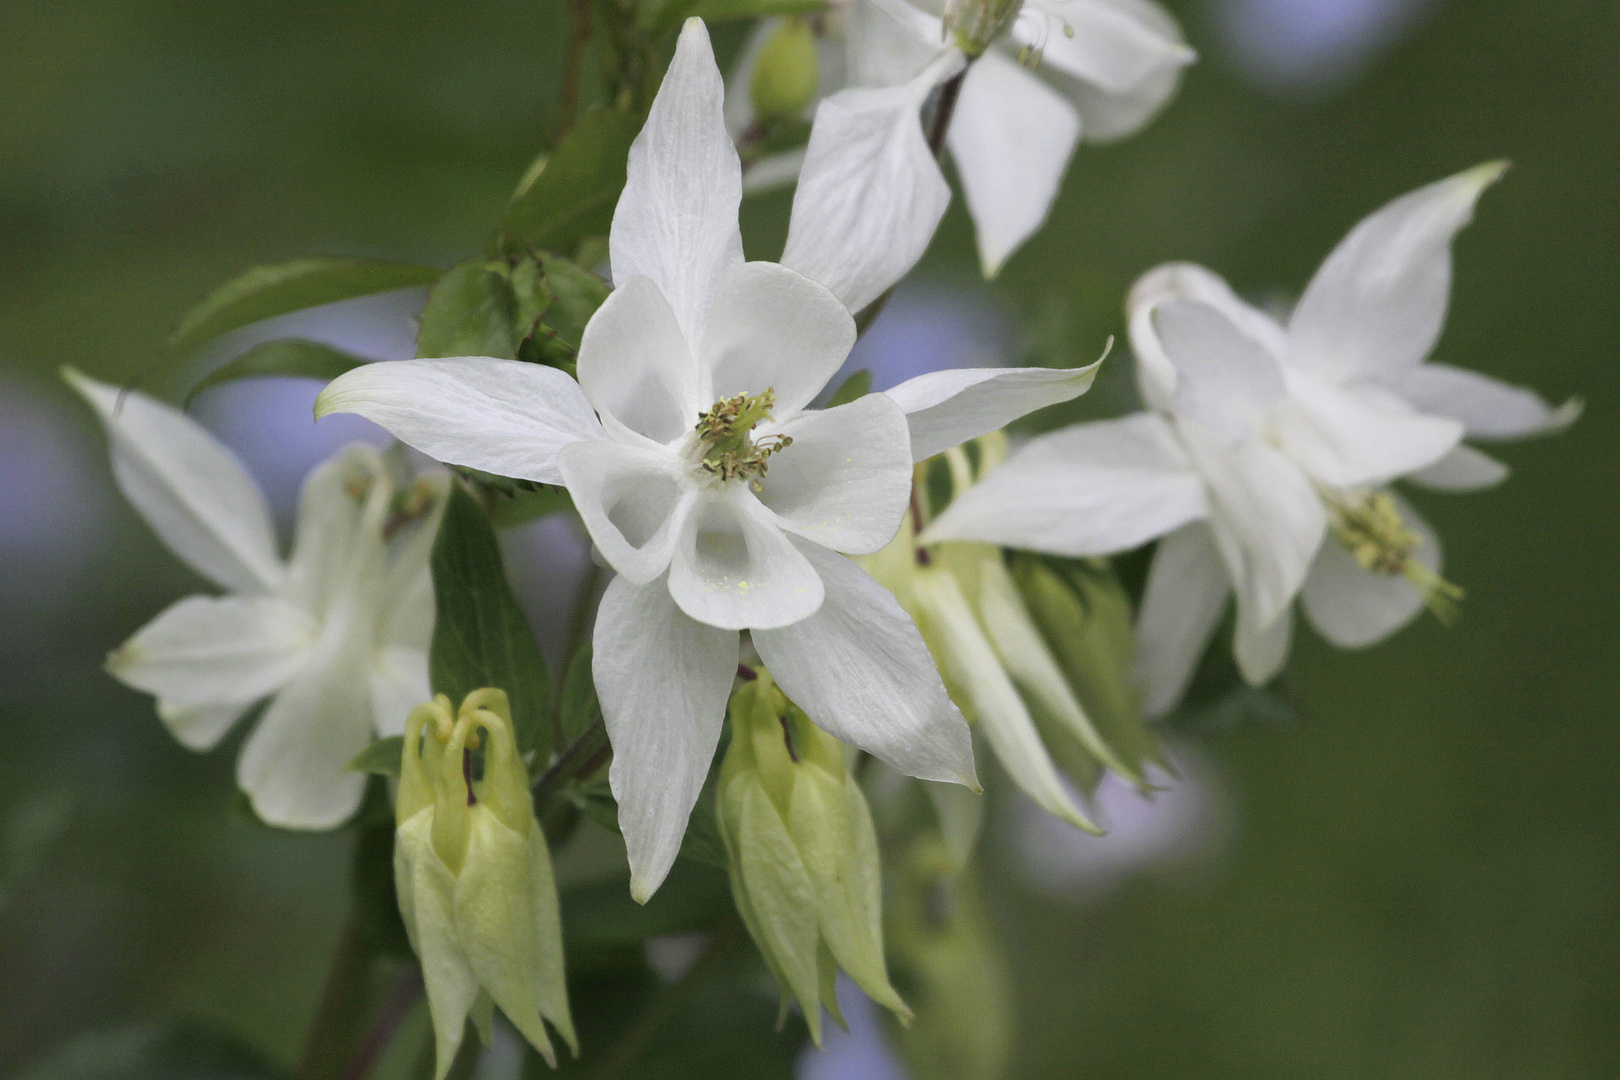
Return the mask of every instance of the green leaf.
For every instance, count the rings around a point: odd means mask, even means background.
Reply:
[[[516,303],[506,265],[480,256],[460,263],[445,272],[430,294],[419,320],[417,351],[418,357],[485,356],[514,360],[520,336],[513,331]]]
[[[636,903],[630,896],[626,877],[599,879],[564,890],[560,897],[566,954],[572,966],[579,952],[615,947],[638,946],[648,937],[707,930],[726,916],[732,906],[729,884],[725,871],[682,859],[673,866],[669,875],[645,906]]]
[[[388,819],[358,831],[352,867],[353,914],[369,950],[411,963],[415,958],[399,909],[395,881],[394,846],[396,829],[391,814]]]
[[[577,651],[569,665],[561,690],[558,706],[559,745],[566,746],[573,743],[600,715],[600,707],[596,695],[592,670],[592,647],[587,641]]]
[[[256,267],[219,287],[185,316],[163,347],[166,355],[180,357],[215,337],[261,320],[318,305],[403,288],[432,284],[440,272],[430,267],[362,259],[310,258]]]
[[[162,1024],[140,1023],[94,1031],[75,1037],[32,1067],[18,1074],[20,1080],[281,1080],[281,1074],[261,1058],[250,1046],[230,1033],[196,1022],[181,1021]]]
[[[855,401],[870,392],[873,379],[871,371],[867,369],[862,369],[853,373],[842,382],[827,401],[826,408],[832,408]]]
[[[609,286],[601,278],[567,259],[545,253],[541,257],[547,286],[551,295],[551,304],[543,316],[544,325],[577,351],[581,343],[585,326],[610,293]]]
[[[564,488],[543,487],[534,491],[504,493],[491,502],[489,515],[492,526],[497,529],[504,529],[529,522],[551,514],[572,509],[572,500]]]
[[[746,19],[817,13],[826,9],[825,0],[700,0],[686,12],[690,16],[700,17],[709,22],[738,19]]]
[[[403,735],[383,737],[373,742],[353,758],[346,767],[346,771],[396,777],[400,775],[402,765]]]
[[[329,345],[300,339],[279,339],[258,345],[212,372],[194,385],[187,395],[184,404],[187,408],[202,391],[208,388],[239,379],[280,376],[330,380],[368,361]]]
[[[557,248],[570,242],[608,231],[613,211],[625,183],[628,149],[641,127],[640,118],[620,110],[601,110],[582,117],[510,206],[501,230],[506,239],[538,248]]]
[[[435,693],[445,693],[457,706],[468,692],[485,686],[506,690],[512,708],[516,739],[520,752],[544,761],[551,747],[548,707],[551,701],[545,664],[526,619],[508,585],[494,532],[483,510],[463,485],[454,483],[431,557],[437,615],[429,655],[430,681]]]

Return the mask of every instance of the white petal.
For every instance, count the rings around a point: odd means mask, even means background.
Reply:
[[[791,445],[770,459],[768,472],[761,482],[760,501],[777,516],[783,528],[836,551],[863,555],[879,550],[893,538],[906,511],[911,491],[912,463],[906,418],[893,401],[881,394],[871,394],[831,410],[804,412],[777,430],[793,440]]]
[[[1490,440],[1513,439],[1561,431],[1577,419],[1582,407],[1577,398],[1555,409],[1532,389],[1508,384],[1468,370],[1430,362],[1389,375],[1388,384],[1422,411],[1462,421],[1469,437]]]
[[[1149,412],[1123,418],[1077,425],[1036,438],[979,483],[957,497],[923,535],[923,541],[974,540],[1074,557],[1126,551],[1209,513],[1204,486],[1163,419]]]
[[[1110,141],[1135,132],[1147,123],[1174,95],[1183,69],[1196,59],[1196,52],[1184,44],[1178,25],[1161,7],[1146,0],[1070,0],[1064,3],[1037,3],[1027,4],[1025,16],[1016,25],[1005,48],[1039,45],[1044,76],[1067,95],[1081,112],[1085,138],[1090,142]],[[1044,42],[1035,39],[1044,30]]]
[[[323,612],[338,594],[358,589],[375,597],[381,590],[384,550],[382,526],[394,488],[377,450],[367,444],[353,444],[341,450],[306,476],[300,491],[299,514],[285,597],[312,612]]]
[[[1274,677],[1286,661],[1290,649],[1293,620],[1291,607],[1286,607],[1269,623],[1261,625],[1252,620],[1246,612],[1250,611],[1240,597],[1234,631],[1234,657],[1244,679],[1252,686],[1263,686]]]
[[[1254,430],[1269,410],[1287,395],[1282,365],[1264,343],[1249,335],[1219,307],[1197,300],[1170,297],[1152,307],[1151,324],[1164,356],[1175,372],[1174,409],[1234,442]]]
[[[919,461],[1001,427],[1037,409],[1074,398],[1089,389],[1102,360],[1085,367],[1070,369],[1024,368],[949,369],[920,375],[885,392],[903,408],[910,426],[913,459]]]
[[[1143,713],[1150,718],[1161,717],[1177,707],[1217,624],[1232,586],[1207,523],[1195,522],[1164,536],[1153,556],[1136,625],[1136,679],[1143,692]]]
[[[970,68],[964,80],[946,138],[975,224],[982,272],[987,279],[996,275],[1007,258],[1044,223],[1080,134],[1080,119],[1072,106],[1029,71],[997,53],[986,53]]]
[[[808,405],[843,364],[856,338],[855,320],[827,288],[788,268],[772,263],[752,262],[734,268],[721,279],[709,317],[701,351],[705,405],[741,394],[758,394],[769,388],[775,391],[776,416],[787,419]]]
[[[646,122],[629,151],[626,183],[616,208],[610,234],[610,261],[616,283],[638,275],[648,276],[668,300],[690,346],[702,340],[706,313],[718,282],[725,272],[744,260],[737,217],[741,198],[741,166],[724,120],[724,87],[702,20],[688,18]]]
[[[755,159],[744,172],[743,191],[746,196],[761,194],[789,186],[797,182],[805,160],[805,148],[796,149]]]
[[[366,777],[346,771],[346,764],[372,740],[374,728],[370,679],[369,626],[339,616],[329,619],[304,668],[276,695],[242,749],[237,768],[238,783],[250,797],[256,814],[267,823],[288,828],[325,829],[342,824],[358,808]]]
[[[480,357],[375,362],[349,371],[331,382],[316,400],[316,417],[348,411],[372,420],[409,445],[438,460],[512,477],[551,484],[563,483],[556,461],[558,449],[573,441],[602,437],[601,427],[578,383],[556,368],[531,363]]]
[[[1241,300],[1221,277],[1193,263],[1167,263],[1148,271],[1133,285],[1126,304],[1132,348],[1137,361],[1138,383],[1144,402],[1151,408],[1163,410],[1171,409],[1177,382],[1175,367],[1166,356],[1153,321],[1153,309],[1163,301],[1175,298],[1198,301],[1215,308],[1245,335],[1255,340],[1278,361],[1287,356],[1287,332],[1269,315]]]
[[[740,645],[737,633],[697,623],[679,611],[663,581],[640,586],[615,576],[604,593],[594,629],[593,674],[613,752],[610,780],[631,865],[633,896],[642,903],[659,887],[678,853],[690,813],[708,773],[736,671]]]
[[[662,445],[692,429],[697,417],[713,399],[702,400],[698,365],[666,297],[649,277],[639,276],[624,279],[592,317],[583,333],[578,360],[579,384],[598,413],[615,418],[628,429]]]
[[[1307,617],[1322,636],[1340,648],[1360,648],[1376,643],[1415,618],[1424,609],[1423,595],[1404,576],[1372,572],[1363,568],[1343,545],[1330,538],[1322,547],[1305,582],[1302,599]],[[1442,556],[1439,538],[1428,523],[1393,492],[1403,522],[1422,539],[1412,558],[1438,574]]]
[[[1288,371],[1289,401],[1276,412],[1274,434],[1287,453],[1317,480],[1332,487],[1351,487],[1381,483],[1437,462],[1457,445],[1464,429],[1458,421],[1418,413],[1405,406],[1388,407],[1377,397],[1368,397],[1330,383],[1309,370],[1295,368]]]
[[[1466,445],[1459,445],[1436,463],[1405,477],[1410,481],[1424,487],[1447,491],[1473,491],[1492,487],[1504,481],[1509,473],[1508,467],[1485,453]]]
[[[684,466],[677,455],[661,447],[651,449],[604,440],[576,442],[564,448],[558,460],[575,506],[595,545],[610,566],[639,585],[663,575],[695,497],[695,487],[682,477]]]
[[[1070,797],[1023,701],[964,596],[955,577],[946,571],[919,575],[916,594],[927,624],[945,645],[940,661],[957,692],[965,694],[977,721],[1001,763],[1017,784],[1045,810],[1082,828],[1095,829]]]
[[[300,608],[273,597],[214,597],[192,596],[173,604],[135,634],[108,658],[108,670],[126,684],[159,697],[161,712],[177,739],[192,749],[209,749],[247,705],[279,689],[298,672],[317,631],[313,620]]]
[[[445,472],[431,472],[418,476],[415,482],[433,498],[432,509],[419,521],[406,527],[406,535],[390,541],[391,557],[385,575],[376,638],[379,644],[424,652],[429,647],[435,619],[435,602],[431,571],[431,554],[448,497],[451,477]]]
[[[823,730],[872,754],[899,772],[924,779],[959,783],[976,788],[970,734],[964,719],[949,698],[920,633],[894,596],[848,559],[803,541],[796,542],[826,584],[827,598],[815,615],[787,627],[750,634],[759,655],[785,693]]]
[[[1182,434],[1196,447],[1196,457],[1210,494],[1210,524],[1241,604],[1247,604],[1257,626],[1268,626],[1296,595],[1326,530],[1326,514],[1317,491],[1303,471],[1284,454],[1258,439],[1247,439],[1232,448],[1217,444],[1209,434],[1191,424],[1181,425]]]
[[[724,489],[704,492],[684,522],[670,565],[669,591],[685,614],[708,625],[730,629],[782,627],[811,615],[823,601],[823,582],[766,508],[740,483]]]
[[[416,706],[431,700],[427,649],[394,645],[378,648],[373,655],[370,677],[372,712],[376,734],[380,737],[404,734],[407,716]]]
[[[229,590],[246,593],[275,593],[284,578],[268,510],[261,494],[237,457],[186,414],[136,391],[121,392],[117,387],[91,380],[71,368],[63,368],[64,377],[96,409],[108,431],[113,468],[120,489],[171,550],[200,573]]]
[[[907,0],[851,0],[847,8],[846,57],[850,85],[870,87],[892,86],[911,81],[939,57],[946,48],[946,39],[940,19]]]
[[[1505,162],[1485,164],[1398,198],[1359,223],[1322,264],[1294,310],[1288,329],[1296,358],[1335,378],[1391,372],[1420,363],[1431,351],[1440,334],[1449,300],[1452,238],[1471,219],[1478,196],[1505,172]]]
[[[1178,68],[1191,62],[1197,55],[1183,43],[1174,21],[1155,4],[1136,0],[1029,0],[1024,17],[1015,26],[1010,37],[1021,48],[1038,48],[1042,64],[1114,93],[1126,93],[1165,67]]]
[[[920,108],[933,87],[954,73],[963,61],[955,52],[947,53],[907,84],[879,89],[851,88],[827,98],[818,106],[794,202],[782,263],[825,285],[853,312],[859,312],[903,277],[924,253],[949,202],[950,190],[921,130]]]

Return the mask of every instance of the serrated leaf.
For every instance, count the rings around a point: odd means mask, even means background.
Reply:
[[[213,338],[264,319],[323,304],[404,288],[431,284],[440,277],[439,271],[431,267],[363,259],[307,258],[253,268],[221,286],[188,312],[164,346],[165,355],[180,357]]]
[[[870,392],[873,379],[871,371],[867,369],[862,369],[853,373],[842,382],[827,401],[826,408],[832,408],[855,401]]]
[[[257,345],[209,374],[191,388],[183,405],[187,408],[204,389],[241,379],[280,376],[329,380],[367,362],[362,358],[326,344],[300,339],[278,339]]]
[[[621,110],[600,110],[581,118],[510,207],[501,230],[506,239],[538,248],[556,248],[575,240],[608,232],[615,206],[625,183],[628,149],[642,126],[639,118]]]
[[[479,256],[460,263],[445,272],[433,289],[420,317],[417,344],[417,357],[486,356],[507,359],[515,359],[520,336],[514,332],[515,300],[505,267]]]
[[[504,529],[523,524],[551,514],[572,509],[572,500],[565,489],[546,487],[535,491],[516,492],[498,497],[491,503],[489,515],[492,526],[497,529]]]
[[[527,621],[507,582],[494,530],[477,502],[460,483],[453,485],[432,555],[436,617],[429,658],[431,688],[459,704],[468,692],[486,686],[506,690],[511,706],[519,752],[544,760],[551,750],[551,731],[547,719],[551,700],[545,663]]]
[[[373,742],[353,758],[346,767],[346,771],[395,777],[400,775],[402,765],[403,737],[397,735],[381,738]]]
[[[543,324],[577,351],[586,325],[608,296],[610,288],[600,277],[565,258],[550,254],[542,254],[541,260],[552,302],[543,315]]]

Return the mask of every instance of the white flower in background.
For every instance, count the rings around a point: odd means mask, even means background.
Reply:
[[[823,25],[843,28],[847,52],[821,78],[823,95],[841,79],[846,88],[819,103],[794,202],[794,223],[782,262],[816,278],[838,256],[818,249],[822,217],[837,220],[888,249],[900,275],[920,258],[949,202],[950,192],[921,125],[922,110],[935,90],[971,63],[954,106],[946,140],[976,226],[982,270],[989,277],[1043,224],[1078,141],[1104,142],[1128,136],[1143,127],[1174,94],[1182,69],[1196,58],[1171,17],[1150,0],[955,0],[944,6],[900,0],[852,0],[845,10],[835,7]],[[733,133],[743,137],[753,120],[747,99],[760,49],[780,24],[771,20],[761,27],[734,78],[730,116]],[[763,179],[781,181],[792,177],[794,158],[758,162]],[[859,289],[851,306],[856,311],[881,293]]]
[[[556,368],[478,357],[374,363],[335,379],[317,402],[318,413],[357,411],[436,459],[568,488],[599,553],[618,574],[606,589],[594,631],[594,673],[614,754],[610,777],[639,900],[652,895],[675,857],[718,740],[744,631],[783,689],[821,728],[911,775],[974,785],[969,735],[914,626],[891,595],[840,553],[876,552],[894,535],[909,500],[912,462],[1086,388],[1093,370],[1006,369],[943,371],[827,411],[808,408],[856,340],[854,322],[834,291],[781,265],[744,262],[737,222],[742,170],[722,118],[723,88],[702,22],[689,20],[644,129],[633,146],[609,241],[616,288],[585,329],[575,382]],[[851,261],[874,257],[865,237],[840,237]]]
[[[972,539],[1074,556],[1123,551],[1160,536],[1138,622],[1139,670],[1151,715],[1175,706],[1232,590],[1237,596],[1235,655],[1246,678],[1257,684],[1273,675],[1287,656],[1291,599],[1302,590],[1306,613],[1325,638],[1346,648],[1371,644],[1408,622],[1427,601],[1441,610],[1456,592],[1439,578],[1440,547],[1429,526],[1385,486],[1397,477],[1452,490],[1499,482],[1506,468],[1459,441],[1465,435],[1504,439],[1555,430],[1574,419],[1576,404],[1553,410],[1536,394],[1459,369],[1425,361],[1440,333],[1449,296],[1451,241],[1502,166],[1490,163],[1400,198],[1359,224],[1320,268],[1285,326],[1238,299],[1219,277],[1194,265],[1169,265],[1148,273],[1133,289],[1128,314],[1146,412],[1040,436],[949,508],[922,539]]]
[[[302,490],[293,555],[281,560],[264,497],[234,454],[184,413],[137,392],[125,392],[64,368],[65,377],[95,408],[107,428],[118,487],[174,553],[229,595],[187,597],[162,612],[109,657],[108,668],[120,681],[156,696],[158,713],[176,738],[192,750],[210,749],[255,702],[270,698],[238,761],[238,781],[263,821],[290,828],[327,828],[342,824],[358,807],[366,778],[344,768],[376,735],[400,734],[410,710],[428,697],[427,654],[434,614],[429,555],[447,477],[429,474],[404,491],[374,447],[350,445],[309,475]]]

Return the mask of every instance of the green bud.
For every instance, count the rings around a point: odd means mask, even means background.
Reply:
[[[1023,0],[948,0],[943,18],[944,24],[951,32],[954,44],[971,58],[981,55],[1016,19],[1022,7]]]
[[[996,1080],[1005,1075],[1011,1054],[1014,1029],[1011,979],[972,870],[959,870],[939,835],[923,832],[909,845],[893,867],[886,924],[895,976],[918,1007],[915,1022],[892,1034],[913,1075],[938,1080]]]
[[[1143,768],[1148,761],[1160,761],[1155,738],[1143,721],[1138,690],[1133,682],[1134,644],[1131,604],[1121,583],[1106,562],[1054,560],[1020,553],[1013,556],[1011,572],[1034,623],[1079,700],[1096,733],[1104,740],[1122,776],[1140,786],[1144,784]]]
[[[783,19],[758,52],[749,86],[750,101],[756,113],[764,120],[787,120],[795,118],[813,102],[819,85],[819,66],[815,36],[808,20],[801,17],[788,17]]]
[[[784,1014],[791,998],[798,1000],[815,1042],[821,1043],[821,1006],[840,1018],[833,988],[838,967],[845,969],[868,995],[906,1021],[911,1014],[889,982],[883,951],[879,854],[875,832],[865,798],[846,768],[842,744],[818,728],[784,696],[764,669],[735,692],[729,706],[732,740],[720,771],[717,810],[736,905],[780,987]]]
[[[545,837],[534,820],[526,770],[517,750],[506,692],[486,687],[468,694],[455,716],[445,695],[414,709],[407,722],[396,808],[395,876],[401,915],[422,967],[436,1038],[438,1080],[444,1077],[456,1055],[469,1016],[487,1036],[492,1008],[497,1005],[545,1058],[555,1065],[555,1056],[542,1018],[549,1020],[572,1049],[578,1050],[566,996],[557,894]]]

